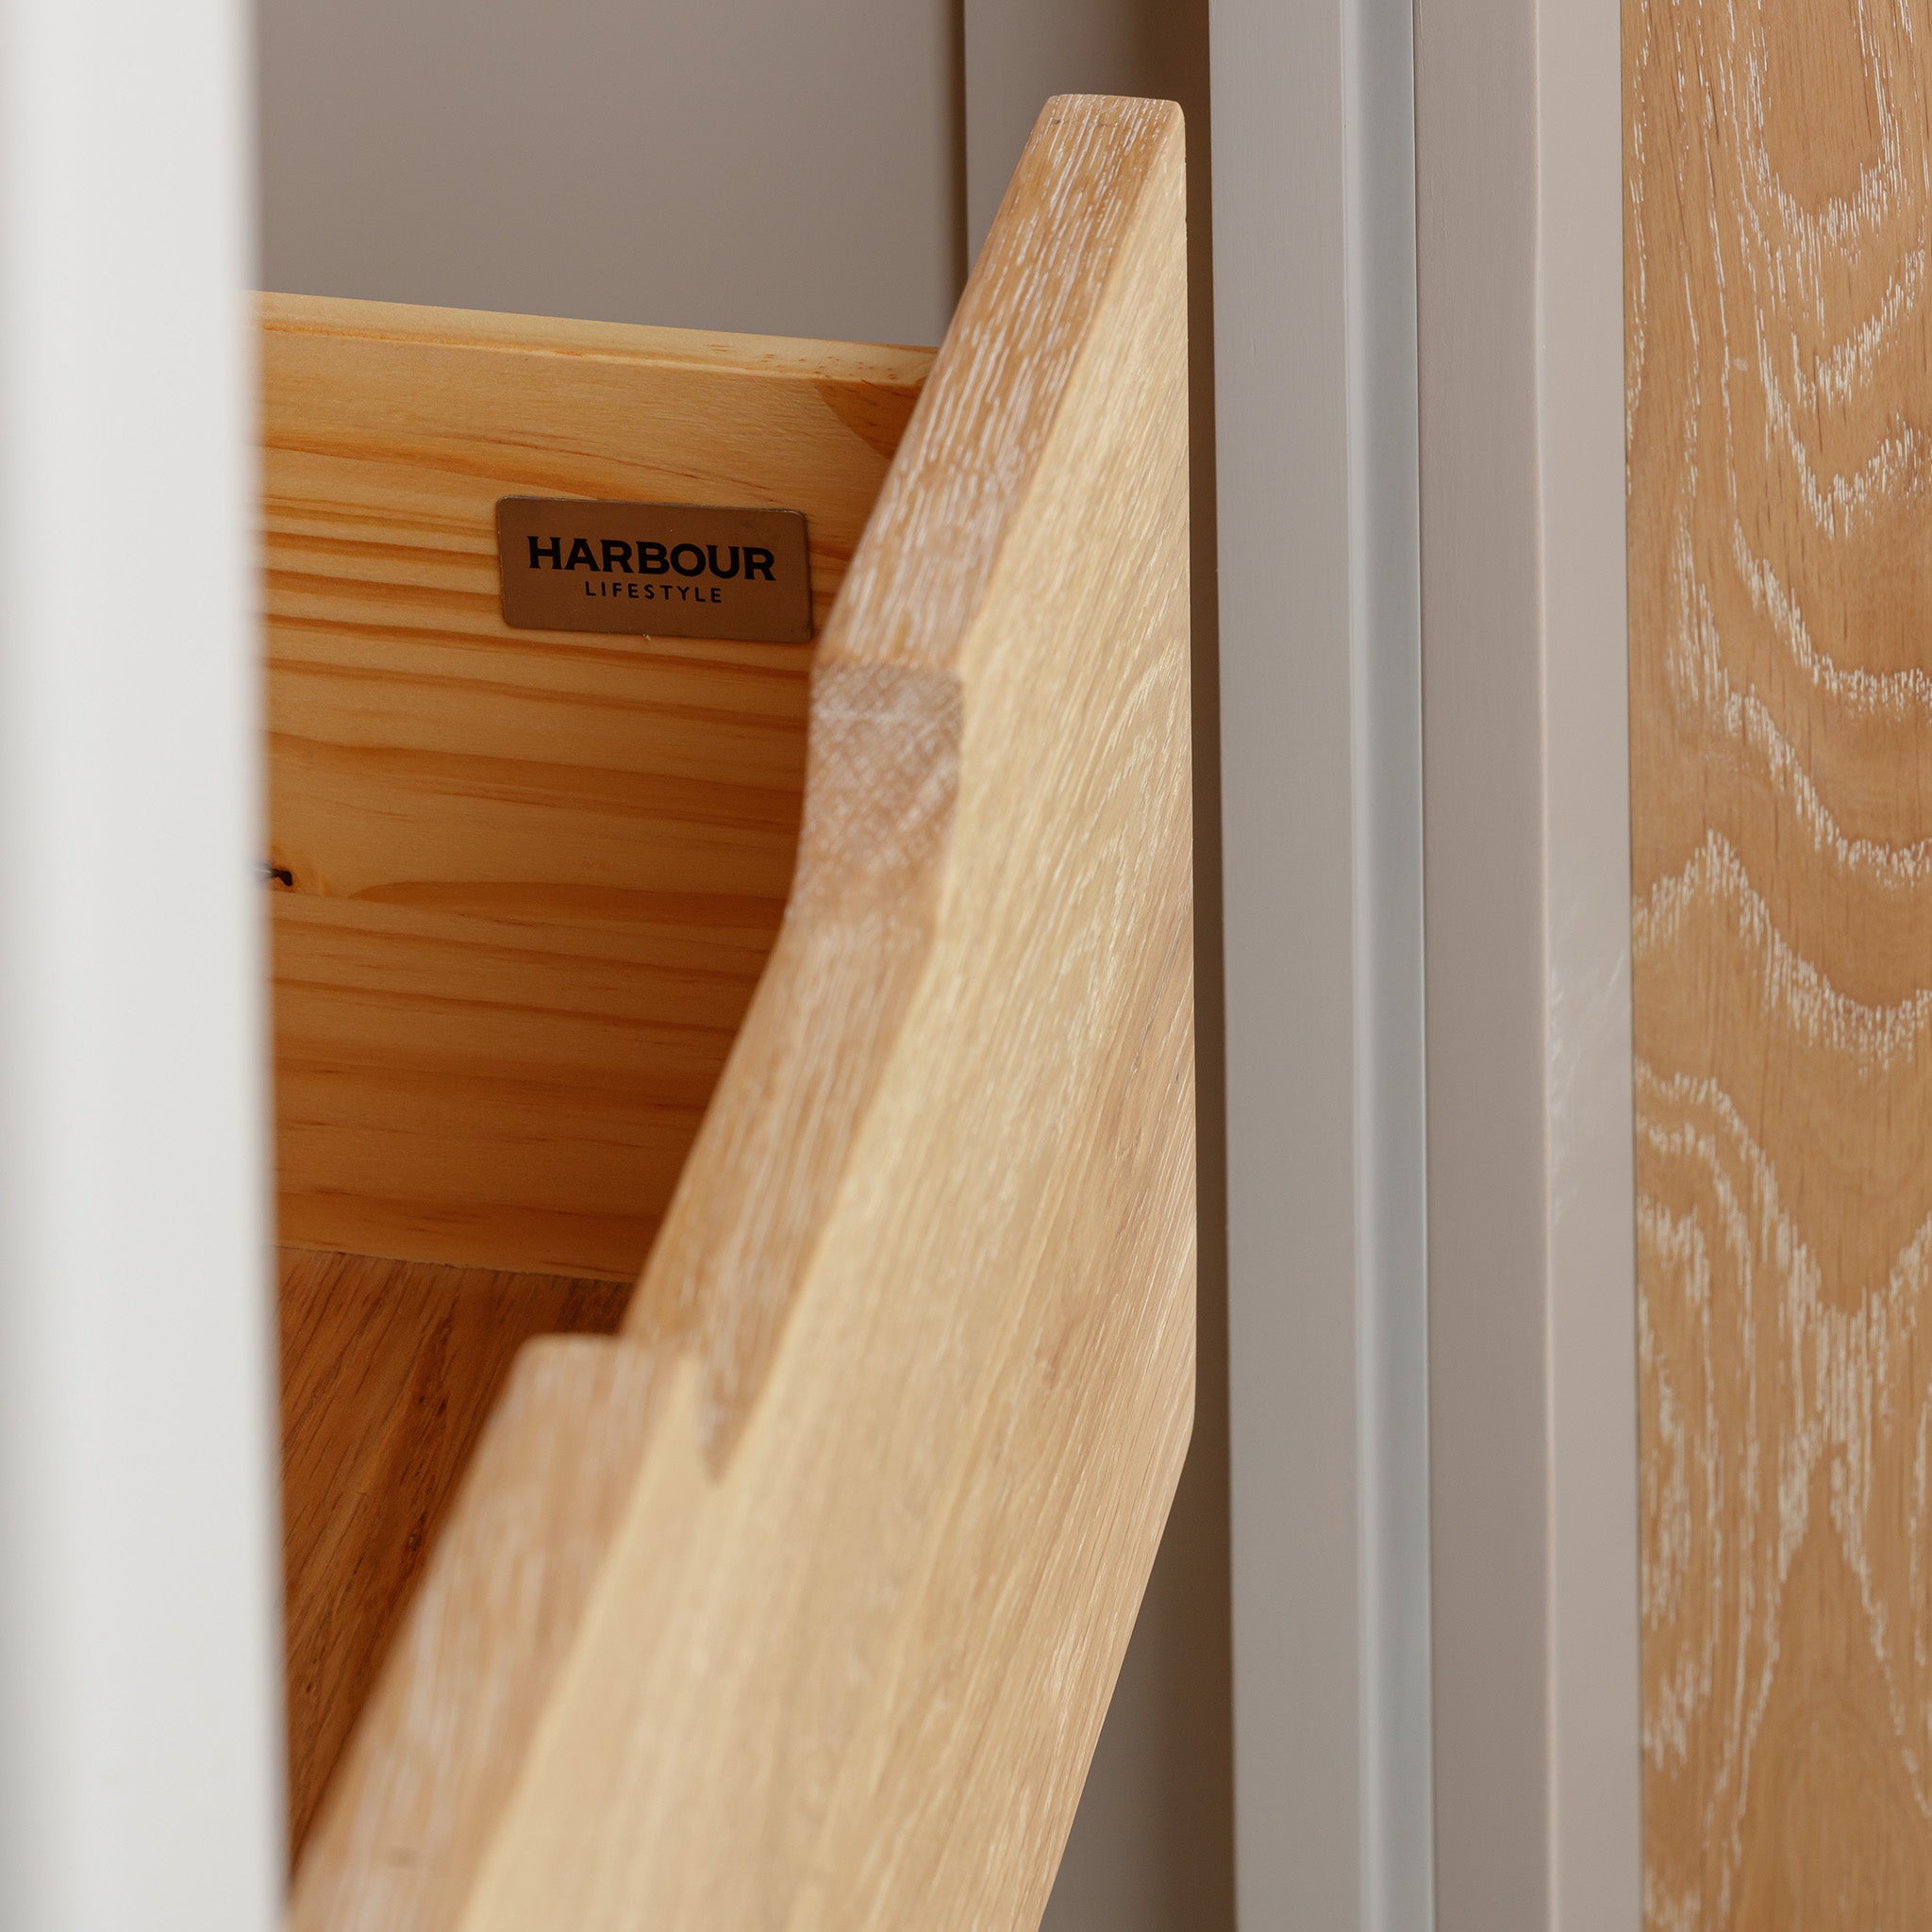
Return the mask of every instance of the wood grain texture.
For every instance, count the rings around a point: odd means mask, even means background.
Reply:
[[[1658,1932],[1918,1926],[1932,1909],[1932,13],[1921,0],[1624,0],[1626,301],[1642,1491],[1645,1915]]]
[[[622,1317],[627,1291],[610,1284],[285,1249],[279,1258],[285,1625],[291,1847],[298,1853],[337,1757],[361,1708],[395,1624],[428,1555],[452,1495],[520,1346],[532,1337],[555,1333],[611,1333]]]
[[[527,1924],[1017,1927],[1038,1924],[1173,1491],[1191,1419],[1194,1233],[1183,152],[1178,111],[1158,103],[1071,99],[1049,103],[961,306],[824,639],[813,680],[810,761],[797,881],[773,957],[692,1154],[617,1352],[650,1365],[652,1416],[569,1641],[532,1641],[528,1622],[471,1607],[444,1549],[345,1760],[296,1877],[293,1925],[493,1932]],[[511,1770],[439,1749],[485,1695],[516,1708]],[[460,1521],[480,1523],[521,1464],[510,1448],[465,1491]]]
[[[436,1559],[359,1749],[354,1807],[338,1812],[338,1855],[305,1871],[306,1922],[341,1926],[450,1924],[524,1758],[547,1690],[576,1627],[632,1480],[663,1382],[649,1350],[558,1338],[532,1342],[520,1356],[477,1451],[473,1473],[437,1546]]]
[[[509,632],[499,615],[493,514],[497,498],[516,493],[796,508],[808,517],[815,610],[828,610],[929,364],[931,352],[779,341],[308,298],[267,297],[262,327],[272,862],[288,879],[274,895],[279,1206],[283,1240],[316,1248],[632,1280],[641,1264],[777,929],[793,866],[803,780],[809,651],[796,646]]]

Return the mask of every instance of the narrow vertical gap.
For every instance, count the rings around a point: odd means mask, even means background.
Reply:
[[[957,305],[970,273],[969,158],[968,137],[965,0],[946,0],[950,175],[949,194],[951,299]]]

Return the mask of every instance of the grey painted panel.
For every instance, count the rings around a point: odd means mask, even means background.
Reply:
[[[818,0],[810,8],[754,0],[259,0],[262,275],[272,289],[675,325],[857,340],[937,342],[957,297],[962,257],[956,0]]]

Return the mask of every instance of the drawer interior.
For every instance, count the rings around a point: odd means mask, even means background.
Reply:
[[[804,785],[810,645],[509,629],[499,605],[495,505],[516,495],[803,510],[808,522],[814,618],[829,609],[931,361],[926,351],[784,341],[272,296],[261,310],[268,824],[262,874],[272,920],[291,1848],[297,1851],[513,1354],[532,1335],[615,1329],[779,928],[793,867]]]

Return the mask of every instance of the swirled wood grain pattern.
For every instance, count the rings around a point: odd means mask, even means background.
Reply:
[[[1932,1917],[1932,7],[1917,0],[1625,0],[1625,255],[1641,1410],[1645,1910],[1656,1932],[1919,1926]]]

